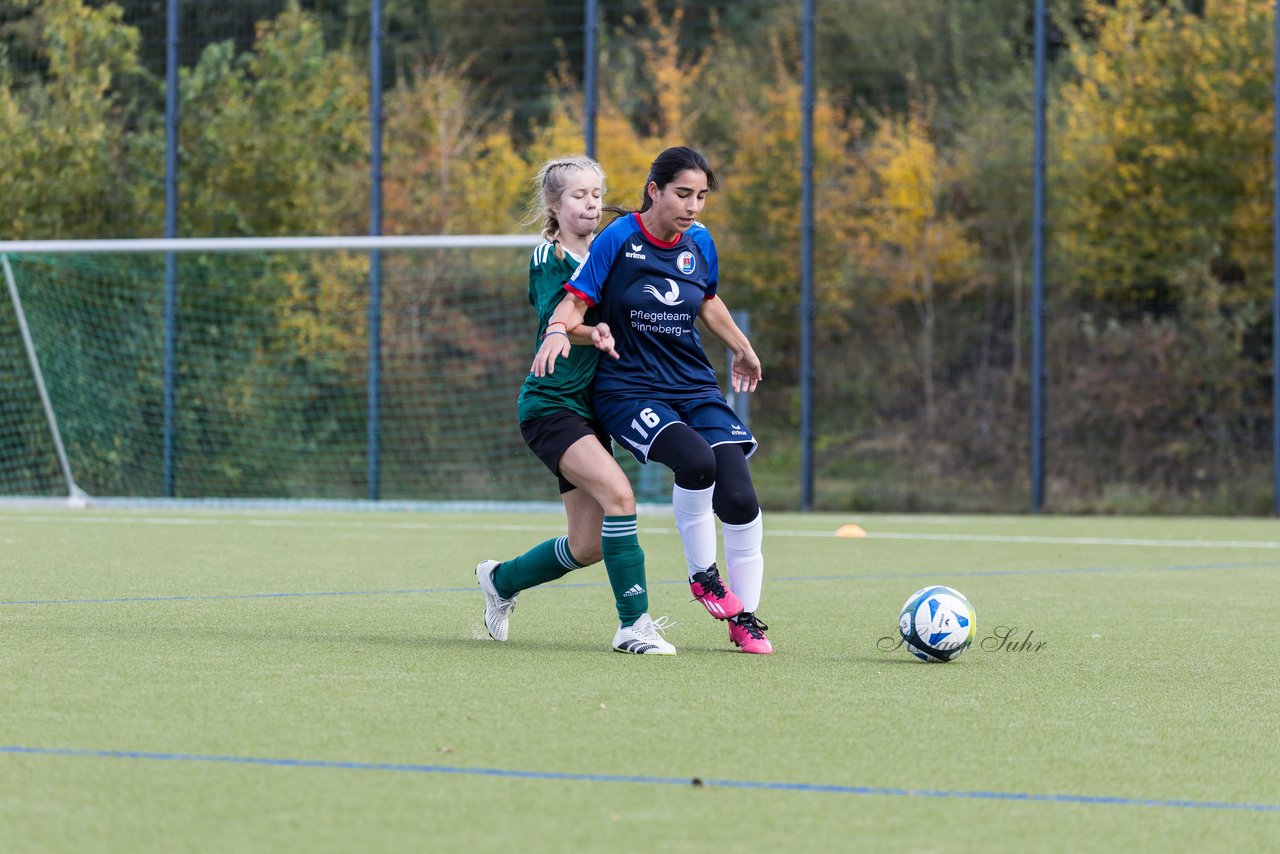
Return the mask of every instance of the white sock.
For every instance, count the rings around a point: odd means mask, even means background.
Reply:
[[[697,572],[705,570],[716,562],[716,541],[715,515],[712,510],[712,498],[714,486],[701,490],[688,490],[675,485],[672,500],[676,526],[682,540],[690,579]]]
[[[764,561],[762,553],[763,524],[761,512],[753,521],[743,525],[722,524],[726,557],[726,568],[730,588],[743,604],[744,611],[753,612],[758,608],[761,596],[764,570]]]

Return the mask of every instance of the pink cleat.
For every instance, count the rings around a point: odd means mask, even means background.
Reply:
[[[729,639],[745,653],[760,654],[772,654],[773,648],[769,640],[765,637],[764,632],[769,627],[762,622],[752,612],[743,612],[729,621]]]
[[[713,563],[707,570],[695,573],[690,580],[690,587],[694,598],[702,604],[713,617],[722,620],[733,617],[742,612],[743,606],[737,596],[724,585],[719,576],[717,566]]]

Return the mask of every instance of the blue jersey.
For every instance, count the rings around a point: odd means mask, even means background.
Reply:
[[[601,306],[600,320],[608,323],[615,340],[619,359],[600,359],[594,385],[596,396],[652,397],[670,400],[692,400],[720,394],[716,374],[703,349],[695,321],[705,300],[715,298],[718,280],[718,262],[714,243],[707,229],[697,222],[673,242],[660,241],[645,230],[638,214],[617,218],[596,237],[585,260],[564,287],[593,306]]]

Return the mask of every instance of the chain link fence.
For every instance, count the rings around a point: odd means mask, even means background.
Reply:
[[[1204,3],[1068,0],[1049,4],[1045,509],[1052,512],[1268,513],[1270,508],[1273,5],[1238,0]],[[815,4],[814,509],[1021,513],[1030,506],[1033,60],[1033,5],[1017,0],[824,0]],[[388,234],[498,234],[522,231],[528,181],[543,158],[582,149],[588,111],[593,111],[597,155],[609,174],[610,201],[634,207],[650,160],[666,145],[691,144],[707,153],[724,186],[703,214],[722,252],[722,292],[731,310],[746,310],[767,377],[751,406],[751,423],[763,446],[752,462],[763,504],[776,510],[800,507],[802,5],[799,1],[384,2],[382,43],[383,231]],[[371,0],[229,0],[215,5],[184,0],[180,20],[180,236],[363,234],[369,229]],[[6,239],[162,236],[164,217],[166,3],[161,0],[7,0],[0,4],[0,201]],[[47,450],[27,411],[30,383],[8,314],[0,310],[5,473],[28,467],[48,475]],[[511,460],[475,454],[472,496],[554,498],[554,484],[515,494],[503,473]],[[387,357],[420,348],[423,337],[464,335],[420,317],[392,319]],[[357,476],[341,487],[276,479],[263,492],[362,496]],[[597,90],[585,91],[587,8],[596,8]],[[359,401],[361,377],[330,377],[325,396]],[[406,478],[393,497],[440,498],[431,478]],[[524,310],[523,264],[512,264],[508,290],[514,313]],[[366,358],[350,335],[328,342],[357,352],[322,354],[326,364]],[[185,494],[226,491],[225,480],[186,477]],[[512,357],[512,408],[488,416],[514,423],[514,391],[525,366]],[[412,445],[414,466],[439,466],[425,440]],[[0,491],[27,492],[33,476],[12,474]],[[153,448],[133,427],[111,441]],[[364,284],[355,278],[347,308],[361,306]],[[201,465],[192,450],[179,465]]]

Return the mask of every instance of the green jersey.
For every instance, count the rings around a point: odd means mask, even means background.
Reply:
[[[520,424],[551,413],[569,411],[594,420],[590,392],[600,352],[590,345],[574,345],[568,357],[556,360],[554,373],[539,378],[531,374],[525,379],[518,400],[518,417]],[[564,286],[581,262],[566,251],[563,259],[556,259],[554,243],[543,243],[534,249],[530,262],[528,299],[539,315],[534,344],[535,353],[542,341],[542,335],[555,309],[565,294]],[[592,307],[587,310],[584,323],[595,324],[599,309]]]

